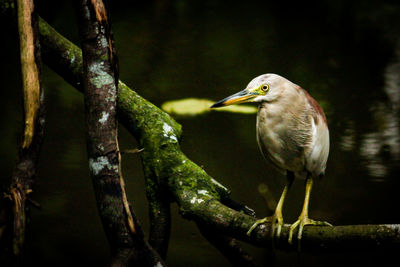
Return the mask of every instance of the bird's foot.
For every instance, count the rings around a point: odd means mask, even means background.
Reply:
[[[272,219],[271,224],[272,222],[271,228],[272,226],[272,236],[274,239],[278,239],[280,236],[281,231],[283,224],[283,219],[282,214],[276,213],[270,218]]]
[[[325,221],[318,221],[308,218],[308,216],[303,216],[301,215],[296,222],[291,225],[289,233],[289,238],[288,240],[289,244],[292,244],[293,238],[293,234],[294,230],[298,227],[297,239],[298,241],[298,248],[300,251],[300,243],[302,236],[304,226],[308,225],[323,226],[332,226],[331,224]]]
[[[250,236],[253,230],[261,224],[263,224],[267,222],[271,222],[272,221],[272,217],[265,217],[265,218],[257,220],[250,228],[247,233],[248,236]]]
[[[249,230],[248,229],[247,235],[250,236],[252,231],[259,225],[267,222],[271,223],[272,233],[272,237],[275,238],[279,238],[283,224],[283,219],[282,214],[278,213],[275,213],[273,216],[267,217],[256,221]]]

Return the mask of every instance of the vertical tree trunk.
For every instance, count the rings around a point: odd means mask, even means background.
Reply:
[[[83,60],[84,76],[83,80],[86,121],[86,137],[90,172],[93,183],[98,207],[103,226],[111,248],[113,266],[127,266],[133,264],[140,266],[163,266],[164,264],[159,256],[144,239],[144,235],[135,218],[126,196],[124,182],[121,171],[120,154],[118,145],[117,120],[117,102],[118,76],[116,55],[113,43],[109,18],[102,0],[80,0],[79,5],[80,28]]]
[[[27,218],[26,210],[27,212],[26,202],[28,199],[28,195],[32,192],[32,188],[36,174],[36,167],[44,135],[44,94],[41,87],[40,74],[40,65],[41,67],[40,55],[38,22],[38,18],[34,10],[34,4],[33,0],[17,0],[18,16],[18,25],[20,41],[21,70],[22,74],[24,103],[24,132],[18,155],[17,163],[13,173],[10,189],[8,194],[13,203],[12,214],[13,212],[13,253],[17,264],[22,260]]]

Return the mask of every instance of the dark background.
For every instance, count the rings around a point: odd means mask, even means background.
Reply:
[[[399,204],[400,142],[399,114],[400,104],[399,44],[400,8],[398,1],[246,1],[163,1],[112,1],[110,8],[115,41],[120,64],[120,79],[158,107],[165,101],[190,97],[207,98],[217,100],[243,89],[253,77],[270,72],[279,74],[307,89],[325,110],[330,127],[331,147],[326,177],[314,187],[310,207],[310,218],[326,220],[335,225],[357,224],[400,223]],[[84,128],[83,97],[49,69],[44,67],[43,76],[48,108],[45,140],[38,169],[38,176],[32,197],[41,204],[42,210],[33,209],[27,242],[29,262],[33,265],[80,266],[107,266],[109,261],[108,245],[98,216],[87,164]],[[263,161],[255,139],[255,116],[219,112],[178,120],[183,126],[182,150],[213,177],[232,190],[232,197],[255,209],[259,217],[266,216],[265,202],[256,188],[264,182],[278,199],[286,179]],[[7,187],[15,164],[17,145],[22,129],[22,100],[18,42],[14,35],[7,33],[1,40],[0,71],[1,78],[0,133],[0,186]],[[174,203],[171,241],[167,262],[171,266],[229,266],[228,262],[200,235],[194,223],[181,218]],[[277,252],[274,259],[265,250],[245,245],[259,264],[264,265],[273,260],[276,266],[356,266],[374,264],[381,266],[388,260],[399,260],[393,252],[308,254]],[[129,198],[146,233],[148,229],[147,201],[145,197],[143,175],[137,155],[125,155],[122,160]],[[55,29],[79,45],[75,11],[71,1],[48,1],[40,1],[39,12]],[[304,183],[297,180],[289,194],[284,211],[285,223],[294,222],[300,212],[304,194]],[[135,140],[121,126],[120,133],[120,149],[136,148]]]

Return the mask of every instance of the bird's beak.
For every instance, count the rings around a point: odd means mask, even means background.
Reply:
[[[238,104],[248,102],[257,96],[257,94],[249,91],[250,90],[245,89],[235,94],[225,98],[217,102],[210,107],[210,108],[214,108],[226,106],[234,104]]]

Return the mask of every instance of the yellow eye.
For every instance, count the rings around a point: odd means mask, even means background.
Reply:
[[[262,84],[261,90],[265,92],[268,91],[269,87],[269,85],[268,84],[264,84],[263,86]]]

